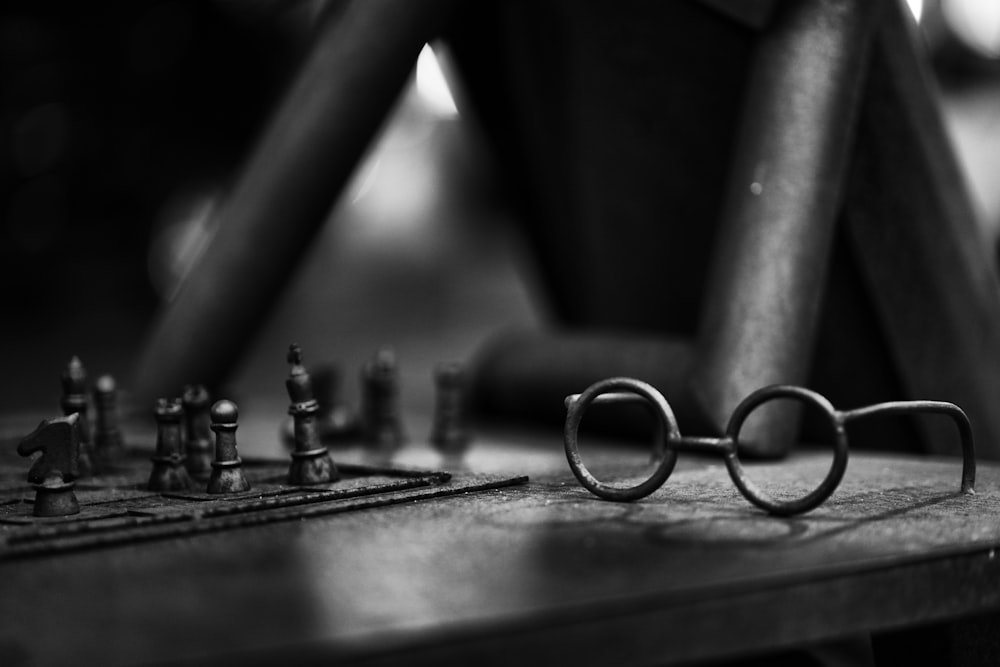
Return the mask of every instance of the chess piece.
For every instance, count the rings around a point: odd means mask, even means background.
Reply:
[[[57,471],[64,480],[71,481],[80,476],[80,414],[74,413],[67,416],[42,421],[34,431],[21,440],[17,447],[17,452],[24,457],[28,457],[40,451],[42,455],[34,462],[28,474],[28,482],[41,485],[51,472]]]
[[[318,404],[317,425],[320,441],[324,443],[348,442],[360,433],[361,421],[357,411],[340,397],[340,371],[333,363],[318,366],[311,366],[307,370],[309,374],[314,397]],[[291,448],[295,442],[293,417],[287,417],[281,425],[281,437],[284,444]]]
[[[466,450],[469,440],[469,433],[466,427],[465,384],[464,368],[458,363],[444,363],[436,365],[434,374],[436,390],[436,399],[434,417],[430,441],[439,451],[448,454],[456,454]]]
[[[289,376],[286,380],[286,387],[291,403],[288,409],[294,424],[294,449],[288,475],[288,483],[295,485],[306,485],[330,482],[339,479],[339,473],[325,446],[321,443],[317,428],[318,403],[313,394],[310,376],[303,366],[301,348],[296,344],[291,344],[287,358],[290,368]]]
[[[111,375],[103,375],[97,379],[94,388],[94,397],[96,416],[96,430],[94,444],[95,457],[99,466],[105,466],[122,458],[124,451],[123,440],[119,425],[116,383]]]
[[[61,407],[64,415],[68,416],[77,413],[81,415],[77,426],[80,434],[80,451],[79,458],[81,474],[86,475],[95,473],[95,462],[92,453],[92,445],[88,411],[88,404],[86,392],[86,371],[78,357],[73,356],[64,371],[61,380],[62,388]]]
[[[398,370],[395,355],[391,348],[382,348],[365,365],[362,372],[363,423],[365,440],[379,450],[393,450],[400,446],[405,439],[399,413],[399,389]]]
[[[79,513],[80,509],[74,492],[75,480],[79,475],[80,439],[80,415],[75,412],[67,416],[42,421],[38,427],[18,444],[17,451],[22,456],[26,457],[41,451],[41,456],[35,461],[28,473],[28,480],[36,490],[33,514],[40,517],[65,516]]]
[[[250,486],[244,475],[241,467],[242,463],[238,453],[235,433],[238,427],[238,406],[229,400],[220,400],[213,405],[210,412],[211,424],[210,429],[216,433],[215,452],[215,459],[212,463],[212,470],[206,491],[211,494],[224,494],[237,493],[249,490]]]
[[[158,400],[155,412],[157,424],[157,438],[155,454],[151,458],[153,466],[147,489],[154,491],[174,491],[185,490],[191,487],[191,480],[184,465],[185,457],[182,450],[181,431],[182,406],[179,399],[168,399],[162,398]]]
[[[66,481],[60,471],[51,471],[45,477],[41,484],[32,484],[36,492],[33,508],[33,515],[37,517],[53,517],[74,515],[80,513],[80,506],[74,492],[75,481]]]
[[[341,399],[340,392],[340,376],[339,369],[332,365],[326,365],[312,371],[311,375],[313,383],[314,395],[319,405],[318,423],[321,442],[349,439],[358,434],[360,427],[360,419],[356,410]]]
[[[204,385],[187,385],[184,390],[182,399],[184,411],[186,467],[192,477],[200,481],[207,481],[212,473],[213,449],[210,412],[211,399]]]

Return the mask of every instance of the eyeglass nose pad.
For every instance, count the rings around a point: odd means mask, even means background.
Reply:
[[[672,472],[677,460],[677,450],[667,446],[668,441],[680,438],[680,434],[675,416],[670,406],[661,393],[650,384],[633,378],[613,377],[594,383],[583,392],[566,398],[567,414],[564,431],[564,443],[567,459],[571,469],[580,483],[598,497],[609,500],[620,501],[637,500],[649,495],[665,483]],[[662,441],[656,444],[655,454],[659,457],[659,463],[651,475],[645,481],[633,486],[617,486],[598,480],[583,463],[579,449],[578,430],[586,409],[594,402],[611,402],[644,400],[651,406],[661,427],[659,435]],[[598,398],[609,394],[604,401]],[[625,394],[611,394],[621,391]]]
[[[755,391],[742,401],[733,412],[727,427],[726,436],[732,443],[725,456],[726,465],[732,480],[744,497],[756,506],[774,515],[789,516],[809,511],[823,503],[839,485],[848,464],[848,445],[843,413],[837,411],[825,397],[811,390],[802,387],[787,385],[772,385]],[[813,405],[823,412],[830,421],[834,435],[834,458],[826,477],[813,491],[796,499],[784,501],[774,499],[755,485],[747,476],[738,458],[739,433],[744,423],[753,411],[768,402],[779,398],[789,398]]]

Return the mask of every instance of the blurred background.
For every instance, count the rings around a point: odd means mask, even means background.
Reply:
[[[0,405],[6,413],[45,414],[57,411],[59,375],[71,355],[80,355],[92,376],[107,371],[128,379],[156,311],[172,297],[214,232],[215,212],[303,56],[322,2],[106,2],[96,6],[47,1],[6,3],[0,14],[0,309]],[[430,410],[433,365],[438,361],[467,360],[488,337],[509,327],[543,327],[554,318],[540,286],[540,271],[522,238],[477,117],[466,107],[450,52],[439,43],[424,47],[403,94],[268,318],[247,336],[252,340],[229,386],[246,413],[282,415],[287,402],[283,384],[287,344],[301,342],[309,362],[335,361],[341,368],[344,398],[357,402],[359,366],[381,345],[394,345],[401,367],[403,404],[416,411]],[[907,3],[920,26],[950,133],[969,184],[983,243],[996,247],[1000,230],[1000,3],[990,0],[911,0]]]

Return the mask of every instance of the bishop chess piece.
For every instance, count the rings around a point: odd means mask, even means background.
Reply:
[[[123,439],[119,425],[119,418],[117,406],[117,390],[114,378],[109,375],[102,375],[95,383],[93,394],[96,414],[96,430],[94,444],[95,457],[99,466],[104,467],[122,458],[124,453],[124,446]]]
[[[363,423],[365,440],[378,451],[390,451],[399,447],[405,440],[399,412],[399,376],[395,353],[391,348],[382,348],[364,365],[362,373],[362,401]]]
[[[80,450],[79,457],[81,474],[88,475],[95,472],[95,462],[92,453],[91,439],[86,388],[87,375],[82,363],[78,357],[73,356],[64,371],[61,378],[62,389],[61,406],[64,416],[79,414],[80,418],[78,425],[80,440]]]
[[[155,413],[157,424],[157,438],[155,454],[151,458],[153,466],[147,489],[154,491],[176,491],[189,489],[192,484],[184,464],[185,458],[182,447],[181,430],[182,407],[179,399],[170,399],[160,398],[157,403]]]
[[[325,445],[321,442],[317,427],[318,401],[314,398],[310,375],[303,366],[301,348],[296,344],[291,344],[287,358],[290,368],[289,375],[285,384],[291,403],[288,410],[293,419],[294,445],[287,483],[295,485],[309,485],[330,482],[339,479],[339,473]]]
[[[306,369],[309,374],[314,397],[318,404],[317,425],[320,441],[324,443],[333,443],[350,441],[361,432],[361,420],[356,410],[341,398],[340,391],[340,373],[338,367],[332,364],[317,365]],[[280,432],[283,443],[289,447],[294,447],[294,421],[291,416],[282,421]]]
[[[186,467],[192,477],[200,481],[207,481],[212,474],[213,448],[210,412],[211,398],[203,385],[187,385],[184,390],[182,398],[184,412]]]
[[[443,453],[450,455],[460,454],[467,448],[470,437],[466,424],[466,386],[464,370],[460,363],[442,363],[435,367],[434,375],[436,391],[436,399],[434,417],[430,441],[435,448]]]
[[[215,452],[215,459],[212,463],[212,470],[206,491],[211,494],[229,494],[243,492],[249,490],[250,486],[242,470],[242,462],[238,454],[236,437],[235,433],[238,427],[238,406],[229,400],[220,400],[213,405],[210,412],[211,424],[210,429],[216,433]]]
[[[33,514],[40,517],[68,516],[79,513],[80,507],[74,492],[75,480],[80,475],[80,414],[74,413],[67,416],[42,421],[36,429],[19,443],[16,451],[25,458],[41,451],[41,456],[35,461],[28,473],[28,480],[36,491]]]

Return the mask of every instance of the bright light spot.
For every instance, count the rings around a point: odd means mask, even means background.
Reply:
[[[426,43],[419,56],[416,68],[416,87],[422,99],[436,112],[443,116],[453,117],[459,114],[449,87],[441,69],[439,61],[430,45]]]
[[[923,0],[906,0],[908,6],[915,20],[919,23],[921,19],[922,15],[923,7]]]
[[[941,10],[944,18],[956,35],[970,48],[987,58],[1000,58],[1000,3],[996,0],[942,0]]]

